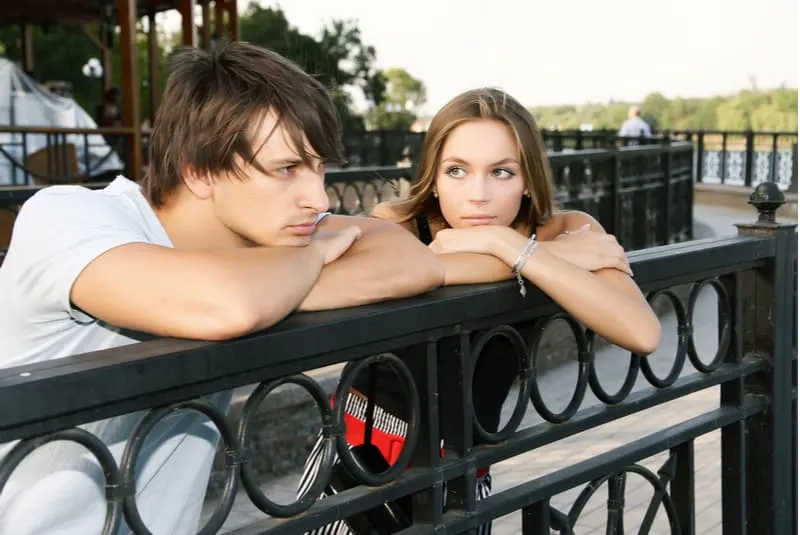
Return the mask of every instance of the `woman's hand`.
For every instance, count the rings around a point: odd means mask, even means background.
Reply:
[[[539,242],[538,246],[549,253],[588,271],[597,271],[609,268],[617,269],[629,275],[632,274],[626,254],[613,235],[596,232],[585,226],[561,235],[552,241]],[[444,229],[438,232],[435,239],[429,247],[438,254],[465,253],[476,253],[496,256],[510,266],[513,266],[528,239],[510,227],[486,225],[459,229]],[[531,260],[535,261],[536,251],[531,256]]]
[[[527,239],[509,227],[492,225],[486,225],[457,229],[444,229],[439,231],[429,247],[437,254],[472,253],[491,255],[497,256],[498,247],[512,247],[521,250]]]
[[[613,235],[596,232],[585,227],[560,235],[555,240],[540,243],[539,247],[545,248],[552,254],[562,259],[589,271],[597,271],[609,268],[617,269],[632,276],[632,272],[626,254]]]

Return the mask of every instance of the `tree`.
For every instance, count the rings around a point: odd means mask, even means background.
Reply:
[[[375,48],[362,43],[360,28],[354,20],[334,20],[324,27],[318,39],[302,33],[290,25],[282,10],[263,7],[252,1],[240,18],[240,34],[242,40],[270,49],[294,61],[303,69],[316,77],[328,89],[346,130],[363,129],[363,119],[352,112],[351,91],[361,91],[367,101],[374,103],[382,102],[385,89],[382,73],[374,68]]]
[[[59,25],[33,29],[34,58],[33,77],[41,83],[48,81],[65,81],[71,83],[73,99],[92,116],[102,97],[102,84],[100,80],[87,78],[82,73],[82,67],[91,57],[99,57],[100,51],[79,26]],[[150,108],[149,93],[146,77],[148,70],[148,55],[147,38],[140,23],[138,30],[137,41],[142,82],[139,88],[142,118],[148,117]],[[11,61],[22,62],[22,50],[21,33],[17,27],[0,27],[0,46]],[[121,54],[116,41],[111,48],[111,84],[118,86],[121,82]],[[162,90],[166,80],[165,71],[168,61],[163,51],[159,49],[159,63],[162,74],[161,78]],[[94,35],[100,36],[99,26],[91,23],[86,29]]]
[[[640,106],[645,120],[655,129],[683,130],[688,129],[742,131],[750,129],[764,131],[797,131],[797,90],[781,87],[776,89],[744,90],[735,95],[706,98],[682,98],[668,99],[658,92],[651,93]],[[592,103],[582,106],[561,106],[537,107],[529,109],[542,128],[573,129],[584,123],[591,123],[594,129],[617,129],[624,119],[630,103],[612,101],[605,105]]]
[[[385,77],[387,81],[386,92],[386,101],[400,105],[403,109],[416,112],[427,100],[426,94],[427,92],[424,84],[420,79],[415,78],[404,69],[400,68],[391,68],[384,72]]]
[[[367,114],[367,121],[370,127],[377,129],[408,129],[417,118],[417,112],[426,101],[426,87],[422,81],[414,77],[403,68],[392,68],[382,72],[385,79],[385,98],[383,102],[372,107]]]

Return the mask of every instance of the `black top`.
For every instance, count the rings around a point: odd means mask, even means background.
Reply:
[[[518,374],[518,363],[513,346],[505,338],[494,338],[488,342],[474,364],[474,376],[472,393],[474,410],[482,427],[491,433],[498,430],[503,403]],[[387,365],[379,364],[361,373],[354,382],[354,388],[367,396],[372,397],[377,405],[400,418],[405,419],[405,393],[394,372]],[[449,396],[458,395],[460,389],[450,381],[455,381],[455,374],[439,365],[439,374],[440,394]],[[415,219],[419,239],[428,246],[433,240],[427,217],[421,213]],[[425,351],[424,345],[395,352],[401,359],[408,356],[411,351]]]
[[[418,214],[415,219],[416,219],[417,232],[419,238],[425,245],[429,245],[433,240],[432,235],[427,217],[425,214]]]

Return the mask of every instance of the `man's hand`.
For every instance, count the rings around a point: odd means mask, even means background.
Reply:
[[[336,260],[341,256],[361,237],[362,233],[361,229],[357,226],[349,226],[339,230],[332,231],[330,230],[318,231],[314,234],[311,246],[316,248],[322,254],[325,266]]]
[[[426,292],[441,285],[444,275],[444,268],[436,255],[407,230],[394,223],[370,218],[330,215],[321,222],[318,234],[322,240],[328,240],[327,232],[340,237],[327,244],[320,244],[326,247],[326,261],[332,261],[321,270],[319,279],[299,308],[304,311],[330,309],[354,306],[415,295]]]

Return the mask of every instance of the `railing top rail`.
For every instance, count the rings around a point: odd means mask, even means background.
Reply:
[[[22,426],[28,436],[144,408],[176,402],[258,381],[374,354],[499,322],[533,319],[553,310],[552,302],[543,294],[534,290],[522,301],[513,282],[446,288],[413,298],[341,310],[293,315],[268,330],[235,340],[217,343],[156,338],[138,344],[63,358],[55,361],[0,370],[0,407],[14,407],[14,411],[0,411],[0,442],[19,437]],[[702,240],[652,248],[630,254],[631,264],[643,289],[652,290],[754,267],[775,254],[774,237],[733,237],[719,240]]]
[[[100,127],[92,128],[37,126],[22,126],[0,125],[0,133],[40,134],[85,134],[116,135],[129,135],[134,133],[136,129],[129,127]]]
[[[716,134],[743,135],[747,134],[770,135],[797,135],[799,131],[791,131],[749,130],[732,130],[710,129],[678,129],[664,128],[653,132],[653,136],[649,139],[658,138],[668,134],[698,133],[711,134]],[[543,135],[578,135],[582,137],[629,137],[631,136],[617,136],[618,129],[599,129],[591,130],[569,129],[542,129]],[[631,137],[635,140],[641,137]]]
[[[687,129],[683,130],[673,129],[665,129],[662,133],[679,134],[687,133],[696,134],[707,134],[720,135],[724,134],[731,135],[747,135],[749,134],[760,135],[798,136],[798,131],[779,131],[757,130],[721,130],[715,129],[711,130],[695,129]]]
[[[326,172],[326,176],[332,181],[339,181],[344,182],[354,180],[362,180],[378,178],[390,179],[408,177],[412,170],[406,167],[388,166],[373,166],[357,167],[352,167],[331,169]],[[21,204],[40,190],[51,186],[47,185],[18,185],[16,186],[0,186],[0,206],[4,204]],[[107,186],[108,182],[66,183],[58,185],[78,185],[93,189],[98,189]]]

